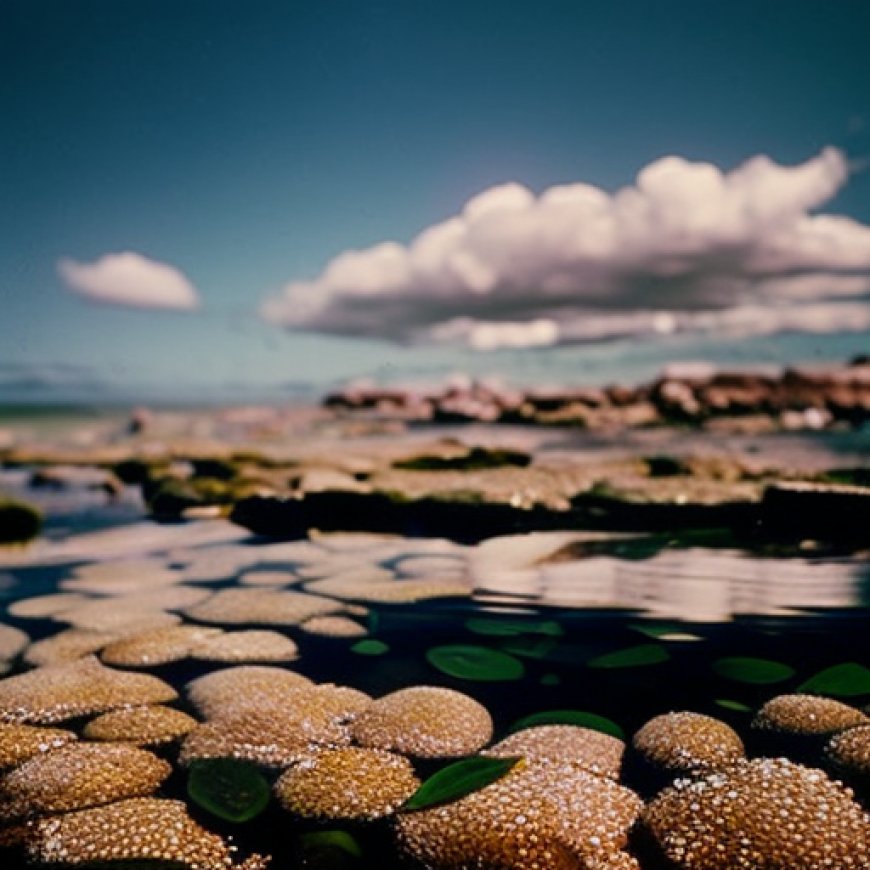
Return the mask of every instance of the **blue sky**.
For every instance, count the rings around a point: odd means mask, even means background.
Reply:
[[[840,358],[870,347],[870,333],[736,337],[672,334],[487,353],[408,339],[408,313],[394,331],[386,312],[382,330],[348,328],[343,297],[321,317],[288,331],[258,316],[264,299],[278,296],[289,282],[306,282],[304,293],[338,292],[317,278],[335,256],[390,240],[406,245],[422,230],[457,214],[471,197],[491,187],[517,181],[536,195],[552,186],[584,181],[611,194],[634,182],[637,172],[667,154],[713,164],[726,173],[760,153],[778,164],[802,164],[834,145],[853,163],[870,155],[870,7],[864,2],[541,2],[535,3],[295,2],[4,0],[0,14],[0,398],[242,399],[275,396],[299,384],[323,385],[357,375],[434,377],[456,369],[501,373],[511,379],[609,379],[652,374],[665,358],[709,356],[724,360]],[[62,260],[89,265],[118,252],[132,252],[178,270],[199,296],[195,310],[151,310],[107,304],[73,291],[57,267]],[[816,209],[870,224],[870,172],[854,172]],[[538,317],[525,299],[519,318]]]

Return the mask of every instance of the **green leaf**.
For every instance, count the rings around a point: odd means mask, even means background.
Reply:
[[[520,660],[508,654],[484,647],[469,645],[446,645],[432,648],[426,652],[426,660],[433,666],[445,674],[462,679],[478,681],[510,681],[522,678],[526,669]]]
[[[466,629],[474,633],[487,636],[513,637],[524,634],[538,634],[553,637],[561,636],[565,632],[559,623],[552,620],[539,620],[514,618],[476,617],[466,620],[465,625]]]
[[[350,647],[351,651],[360,655],[375,656],[383,655],[388,652],[390,648],[388,644],[380,640],[374,639],[364,639],[357,642]]]
[[[712,669],[718,675],[730,680],[743,683],[761,685],[782,682],[791,678],[795,673],[794,669],[788,665],[780,662],[764,659],[749,657],[729,657],[718,659],[712,663]]]
[[[251,763],[229,758],[215,758],[194,761],[191,766],[187,786],[188,795],[196,804],[221,819],[237,823],[246,822],[260,814],[270,801],[270,785],[261,773]]]
[[[624,739],[625,735],[621,727],[610,719],[593,713],[575,710],[553,710],[532,714],[517,721],[510,728],[511,733],[532,727],[543,725],[554,725],[558,724],[579,726],[607,733],[620,739]]]
[[[520,657],[541,660],[546,659],[559,643],[554,637],[525,636],[510,638],[500,645],[503,651]]]
[[[704,639],[701,635],[685,632],[680,625],[674,624],[650,624],[636,623],[628,626],[630,628],[650,638],[657,640],[673,642],[679,642],[700,641]]]
[[[587,662],[588,667],[598,669],[609,669],[628,668],[653,665],[662,663],[670,659],[670,655],[664,647],[656,644],[642,644],[596,657]]]
[[[363,852],[359,844],[353,836],[343,830],[312,831],[304,834],[299,838],[304,848],[331,848],[338,849],[355,858],[363,858]]]
[[[494,758],[477,756],[458,761],[443,768],[428,778],[408,800],[401,809],[405,811],[412,811],[455,800],[479,790],[504,776],[517,764],[520,758]]]
[[[540,685],[550,687],[560,685],[562,681],[560,675],[553,673],[548,673],[543,675],[542,675],[539,681]]]
[[[725,709],[738,712],[743,712],[745,713],[752,712],[752,708],[742,702],[726,699],[716,699],[715,704]]]
[[[870,669],[853,662],[832,666],[816,674],[797,688],[798,692],[841,697],[849,697],[870,694]]]

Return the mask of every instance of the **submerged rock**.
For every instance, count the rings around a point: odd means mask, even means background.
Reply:
[[[853,798],[852,793],[820,771],[782,759],[758,759],[739,762],[727,769],[693,780],[679,780],[659,794],[647,807],[642,818],[643,828],[657,851],[680,870],[784,870],[833,868],[858,870],[870,866],[870,818]]]
[[[493,727],[492,720],[486,708],[469,696],[450,689],[427,686],[415,686],[393,692],[376,700],[356,718],[352,725],[353,739],[363,746],[393,751],[421,758],[443,758],[463,756],[477,751],[491,739]]]

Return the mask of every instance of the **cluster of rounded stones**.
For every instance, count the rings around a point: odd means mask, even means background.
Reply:
[[[317,684],[287,668],[264,665],[227,666],[190,682],[186,700],[201,719],[164,705],[177,698],[173,687],[153,676],[117,670],[88,655],[0,681],[0,846],[19,845],[33,862],[64,865],[149,860],[173,862],[193,870],[239,867],[262,870],[268,861],[258,854],[237,865],[232,847],[194,822],[181,802],[153,797],[173,770],[168,762],[144,748],[180,742],[179,763],[214,757],[240,758],[280,771],[273,789],[278,803],[293,816],[309,820],[366,822],[390,817],[397,847],[409,862],[433,870],[640,870],[639,859],[675,870],[853,870],[870,867],[870,819],[849,789],[821,770],[783,758],[747,759],[741,738],[727,723],[698,713],[676,712],[654,717],[636,732],[629,748],[617,737],[574,725],[543,725],[518,731],[491,745],[494,724],[486,708],[470,696],[447,688],[414,685],[376,699],[349,687]],[[827,766],[856,778],[870,778],[870,721],[863,712],[840,702],[804,695],[784,695],[765,703],[752,724],[759,733],[823,737]],[[399,811],[420,786],[413,760],[465,758],[477,754],[515,760],[506,775],[464,796],[420,809]],[[647,803],[624,784],[627,759],[639,762],[667,778],[668,784]],[[228,635],[207,629],[200,635],[170,627],[156,630],[146,642],[162,638],[170,645],[208,645]],[[244,645],[272,644],[271,634],[233,632]],[[79,734],[49,725],[91,716]],[[141,640],[126,646],[132,664],[143,648]]]

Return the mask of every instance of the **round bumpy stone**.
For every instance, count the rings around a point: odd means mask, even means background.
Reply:
[[[673,867],[688,870],[783,870],[836,868],[840,870],[856,870],[870,866],[870,819],[846,788],[828,778],[824,772],[782,759],[760,759],[739,762],[730,768],[692,780],[679,780],[659,794],[647,807],[643,815],[643,826]]]
[[[745,757],[744,747],[741,738],[729,725],[715,718],[692,712],[672,712],[655,717],[646,723],[633,737],[632,746],[640,758],[657,769],[677,774],[721,769]]]
[[[479,702],[462,693],[441,687],[417,686],[393,692],[373,702],[352,724],[352,735],[356,742],[367,747],[395,751],[402,754],[424,758],[444,758],[468,755],[478,750],[491,739],[493,726],[490,714]]]
[[[305,818],[331,819],[372,820],[390,814],[417,790],[419,782],[409,761],[403,757],[385,751],[353,747],[318,752],[290,768],[280,777],[275,786],[275,792],[282,806],[291,813]]]
[[[860,710],[833,699],[803,694],[790,694],[777,696],[764,704],[757,714],[753,722],[753,727],[767,731],[796,736],[822,736],[839,732],[852,727],[870,724],[870,719]]]

